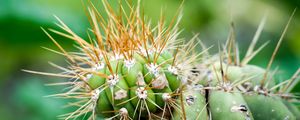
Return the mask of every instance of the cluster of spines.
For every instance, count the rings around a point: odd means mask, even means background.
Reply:
[[[208,69],[214,73],[204,84],[211,87],[208,93],[208,97],[207,97],[209,106],[208,109],[211,114],[212,119],[221,120],[230,118],[239,119],[253,119],[257,120],[272,119],[279,119],[292,120],[299,119],[299,110],[295,109],[295,106],[285,100],[287,100],[284,96],[289,96],[288,99],[297,101],[296,96],[292,95],[291,91],[298,82],[300,69],[296,71],[292,78],[280,83],[275,83],[275,77],[276,70],[270,74],[270,69],[273,61],[278,50],[289,25],[293,15],[296,12],[294,11],[287,24],[277,44],[266,69],[261,68],[257,66],[248,64],[248,63],[266,44],[263,45],[254,51],[255,45],[266,21],[266,17],[264,17],[244,58],[241,62],[239,59],[239,50],[235,41],[233,28],[224,47],[224,50],[219,47],[220,53],[216,55],[216,58],[212,57],[212,63]],[[229,118],[222,118],[225,116]]]
[[[192,48],[196,48],[195,41],[191,41],[186,44],[178,40],[179,31],[177,27],[181,16],[179,11],[170,24],[166,28],[163,16],[157,26],[153,28],[150,23],[145,23],[145,18],[140,16],[139,7],[134,8],[126,1],[130,12],[127,16],[125,8],[121,5],[119,15],[114,11],[106,0],[101,0],[108,17],[106,21],[101,14],[100,14],[93,3],[89,3],[88,12],[92,28],[88,34],[90,43],[76,34],[65,24],[58,18],[59,23],[58,26],[65,32],[61,32],[53,29],[48,29],[55,33],[73,40],[78,44],[78,48],[80,52],[67,52],[47,31],[43,29],[61,51],[57,51],[46,48],[51,51],[65,56],[70,63],[69,67],[65,68],[52,63],[50,64],[64,71],[58,74],[29,71],[35,73],[60,77],[72,78],[70,82],[52,84],[55,85],[72,85],[66,93],[51,95],[52,96],[67,98],[76,98],[78,101],[69,105],[80,107],[75,111],[61,116],[62,118],[67,119],[75,118],[92,113],[89,119],[95,119],[97,114],[103,117],[125,119],[132,119],[144,117],[150,118],[155,117],[162,118],[167,114],[173,114],[164,112],[167,111],[171,112],[174,107],[180,107],[174,99],[179,93],[183,85],[183,81],[187,79],[187,72],[191,67],[191,63],[197,61],[200,56],[193,53],[185,53],[192,52]],[[164,111],[159,115],[154,115],[159,111]],[[179,59],[175,58],[182,57]]]

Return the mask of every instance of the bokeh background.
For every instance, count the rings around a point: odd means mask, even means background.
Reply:
[[[67,100],[44,97],[44,96],[62,91],[64,87],[53,87],[45,86],[45,84],[65,80],[58,78],[41,76],[22,72],[21,69],[25,69],[52,72],[57,71],[48,64],[49,60],[61,65],[65,64],[64,58],[41,48],[41,46],[57,49],[42,31],[40,27],[47,28],[57,28],[54,23],[57,22],[53,15],[57,16],[61,19],[77,33],[84,36],[89,26],[84,10],[85,6],[81,0],[1,0],[0,3],[0,115],[2,120],[13,120],[17,119],[28,120],[50,120],[57,119],[56,116],[70,111],[73,108],[64,108],[63,105],[67,103]],[[184,30],[180,37],[190,38],[195,34],[200,33],[199,38],[208,45],[214,45],[219,41],[224,42],[228,35],[230,27],[230,20],[234,21],[235,25],[236,36],[243,55],[253,37],[258,26],[264,14],[268,11],[268,18],[258,44],[260,45],[270,40],[270,44],[250,62],[260,66],[265,67],[286,24],[294,9],[300,6],[300,0],[264,0],[186,0],[183,4],[184,8],[184,15],[180,27]],[[273,67],[279,67],[278,79],[283,80],[287,79],[300,67],[300,12],[298,9],[292,21],[289,29],[276,58]],[[163,10],[166,14],[167,21],[170,21],[183,0],[142,0],[144,10],[146,15],[154,21],[158,21],[160,10]],[[67,50],[73,50],[73,45],[72,41],[58,36],[54,36]],[[300,87],[297,86],[294,91],[300,91]],[[112,0],[113,3],[118,0]]]

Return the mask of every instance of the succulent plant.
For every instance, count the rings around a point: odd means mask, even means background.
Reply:
[[[61,70],[61,73],[48,73],[24,70],[33,73],[67,78],[71,81],[60,83],[54,85],[68,85],[67,91],[63,93],[53,95],[51,96],[74,99],[76,101],[69,106],[79,107],[74,111],[61,116],[59,118],[68,119],[84,118],[93,119],[170,119],[177,120],[181,119],[188,120],[202,120],[206,119],[221,120],[264,120],[268,119],[277,120],[292,120],[299,119],[300,112],[291,101],[296,101],[295,96],[291,93],[291,89],[295,86],[299,77],[299,69],[292,78],[281,83],[274,83],[274,74],[270,74],[272,62],[277,52],[287,27],[284,31],[280,39],[268,66],[266,69],[248,63],[265,45],[254,50],[259,35],[264,25],[265,19],[263,19],[244,59],[240,60],[239,50],[233,34],[233,28],[225,45],[219,45],[219,53],[214,55],[207,52],[211,47],[206,47],[196,36],[188,41],[178,38],[180,31],[178,27],[182,14],[179,9],[169,25],[164,20],[163,15],[158,24],[153,26],[144,16],[140,11],[140,0],[135,7],[126,1],[124,6],[120,4],[118,13],[111,7],[108,1],[102,0],[102,4],[106,13],[99,12],[93,3],[89,3],[87,10],[88,11],[91,28],[88,34],[88,40],[85,40],[74,32],[58,18],[59,23],[58,25],[63,31],[51,29],[44,31],[58,48],[61,51],[49,50],[55,53],[65,56],[70,66],[64,67],[52,63],[53,66]],[[66,37],[76,42],[78,52],[68,52],[47,32],[50,31],[62,36]],[[103,14],[107,15],[107,19],[103,17]],[[129,12],[125,10],[129,8]]]

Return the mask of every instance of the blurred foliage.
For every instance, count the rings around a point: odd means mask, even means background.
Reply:
[[[1,89],[0,96],[0,113],[1,119],[26,119],[30,120],[41,119],[49,120],[56,119],[57,115],[65,113],[71,109],[60,108],[68,101],[52,98],[45,98],[44,96],[55,93],[63,89],[59,87],[56,88],[43,86],[45,83],[58,81],[62,79],[43,77],[21,72],[21,69],[27,69],[52,72],[52,68],[46,65],[48,61],[53,61],[56,63],[64,64],[63,57],[42,49],[40,45],[58,50],[42,31],[39,27],[48,28],[57,28],[54,23],[57,22],[53,15],[57,16],[73,29],[77,33],[84,36],[89,25],[84,6],[80,0],[0,0],[0,7],[0,85]],[[294,8],[300,6],[299,0],[287,0],[281,1],[267,0],[263,1],[255,0],[251,1],[247,0],[186,0],[183,4],[183,17],[180,27],[184,29],[182,37],[190,38],[195,34],[199,33],[199,38],[209,45],[215,44],[219,41],[224,42],[229,32],[231,19],[235,24],[235,29],[242,55],[247,48],[261,19],[267,10],[269,14],[266,25],[259,42],[260,45],[269,40],[270,44],[251,62],[265,67],[286,23]],[[299,68],[300,62],[300,15],[298,11],[292,22],[274,63],[274,67],[280,67],[279,79],[283,80],[289,77]],[[154,23],[159,19],[161,9],[164,13],[166,20],[170,22],[183,0],[143,0],[143,8],[147,17]],[[72,41],[55,35],[54,36],[67,50],[72,50]],[[299,85],[294,91],[300,91]]]
[[[43,80],[34,78],[28,79],[30,78],[26,79],[16,86],[15,91],[13,98],[13,102],[15,107],[19,110],[18,115],[20,115],[29,120],[42,120],[40,119],[47,120],[51,120],[56,119],[57,114],[58,115],[65,114],[65,113],[67,109],[62,108],[67,104],[67,100],[59,100],[56,98],[49,97],[45,97],[45,95],[54,94],[54,93],[50,91],[62,91],[58,89],[47,89],[43,84]]]

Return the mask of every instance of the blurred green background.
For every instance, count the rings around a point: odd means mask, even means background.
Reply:
[[[63,91],[63,87],[48,87],[43,84],[65,80],[58,78],[41,76],[22,72],[21,69],[25,69],[52,72],[57,71],[47,64],[50,61],[63,65],[65,64],[64,58],[41,48],[41,46],[57,49],[42,31],[39,27],[48,28],[57,28],[54,23],[57,22],[53,15],[58,16],[77,33],[84,36],[89,26],[84,10],[84,6],[80,0],[1,0],[0,3],[0,115],[0,119],[7,120],[13,120],[17,119],[28,120],[55,120],[57,115],[65,113],[73,109],[63,107],[68,101],[62,99],[48,98],[43,96]],[[185,0],[184,5],[184,15],[180,26],[183,30],[181,37],[191,38],[194,34],[199,33],[201,38],[206,44],[211,45],[215,44],[219,41],[225,41],[230,29],[229,25],[232,17],[235,24],[237,39],[243,54],[247,48],[265,12],[268,11],[269,15],[263,32],[260,38],[259,45],[270,40],[270,44],[251,62],[263,67],[265,67],[280,36],[292,12],[295,8],[300,6],[300,0],[280,0],[282,1],[267,0],[263,1],[257,0]],[[282,80],[289,78],[300,66],[300,12],[298,9],[276,58],[273,67],[279,67],[280,71],[279,79]],[[143,6],[146,15],[154,21],[158,20],[161,8],[165,12],[168,22],[183,0],[142,0]],[[58,36],[54,36],[66,49],[71,50],[73,43],[69,40]],[[293,91],[299,91],[300,87],[298,87]]]

